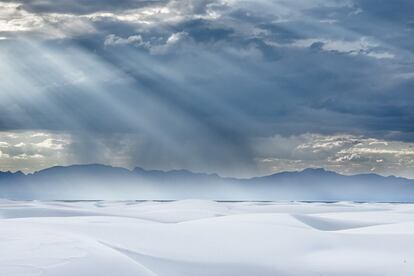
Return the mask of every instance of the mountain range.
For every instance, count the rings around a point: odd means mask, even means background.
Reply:
[[[131,170],[103,165],[93,164],[91,165],[75,165],[64,167],[59,166],[46,169],[30,174],[6,172],[0,172],[0,198],[19,199],[60,200],[124,199],[143,200],[169,200],[191,198],[196,198],[220,200],[252,200],[327,201],[374,201],[397,202],[414,202],[414,180],[392,176],[385,177],[375,174],[362,174],[349,176],[322,169],[306,169],[302,171],[283,172],[261,177],[247,179],[227,178],[214,174],[196,173],[185,170],[162,171],[158,170],[145,170],[141,168]]]

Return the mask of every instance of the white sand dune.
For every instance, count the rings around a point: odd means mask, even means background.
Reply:
[[[100,201],[94,202],[20,202],[1,200],[0,205],[0,276],[23,275],[117,275],[169,276],[256,275],[362,275],[414,275],[414,204],[388,204],[370,203],[360,204],[348,202],[334,203],[301,203],[297,202],[259,203],[247,202],[229,203],[195,200],[167,202]]]

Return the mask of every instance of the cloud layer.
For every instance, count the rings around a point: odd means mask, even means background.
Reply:
[[[414,95],[413,18],[410,12],[414,7],[410,1],[398,0],[391,4],[386,1],[319,0],[237,1],[227,0],[193,1],[106,1],[86,0],[76,1],[0,1],[0,131],[17,133],[42,132],[72,137],[67,146],[71,162],[91,162],[118,163],[128,167],[139,165],[151,168],[184,168],[240,176],[311,166],[323,166],[343,172],[375,171],[386,174],[405,174],[411,167],[409,160],[399,160],[401,151],[414,143]],[[316,159],[309,163],[303,155],[288,160],[273,150],[302,140],[310,152],[320,141],[316,138],[346,137],[360,141],[380,141],[389,145],[380,152],[362,152],[359,147],[346,147],[323,156],[312,152]],[[6,160],[3,154],[3,168],[31,168]],[[272,143],[277,136],[282,146]],[[68,163],[63,159],[47,163]]]

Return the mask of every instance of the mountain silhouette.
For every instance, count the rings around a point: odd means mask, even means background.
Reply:
[[[164,199],[202,198],[220,200],[287,200],[336,201],[340,200],[359,201],[414,202],[414,180],[392,176],[386,177],[375,174],[362,174],[349,176],[322,169],[306,169],[302,171],[283,172],[261,177],[256,177],[248,179],[224,178],[216,174],[196,173],[186,170],[163,171],[159,170],[146,170],[138,167],[132,170],[97,164],[85,165],[57,166],[26,175],[21,172],[0,172],[0,198],[19,199],[122,199],[137,199],[141,200]]]

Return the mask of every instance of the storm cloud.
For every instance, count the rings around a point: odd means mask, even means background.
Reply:
[[[414,65],[413,48],[414,18],[409,11],[414,8],[410,1],[352,1],[348,0],[276,1],[132,1],[0,1],[0,130],[9,133],[43,132],[69,137],[61,160],[52,163],[100,163],[161,169],[183,168],[235,176],[246,176],[269,173],[286,169],[299,169],[306,166],[323,167],[347,173],[374,171],[379,173],[411,176],[412,162],[396,160],[402,150],[411,147],[414,142]],[[285,160],[279,144],[273,143],[276,136],[281,145],[292,145],[292,151],[304,143],[319,143],[315,137],[346,137],[363,141],[379,141],[387,143],[388,153],[363,160],[339,155],[340,150],[327,156],[314,154],[315,160],[308,162],[305,156],[290,156],[283,167],[276,160]],[[20,166],[15,162],[7,168],[31,170],[30,165]]]

